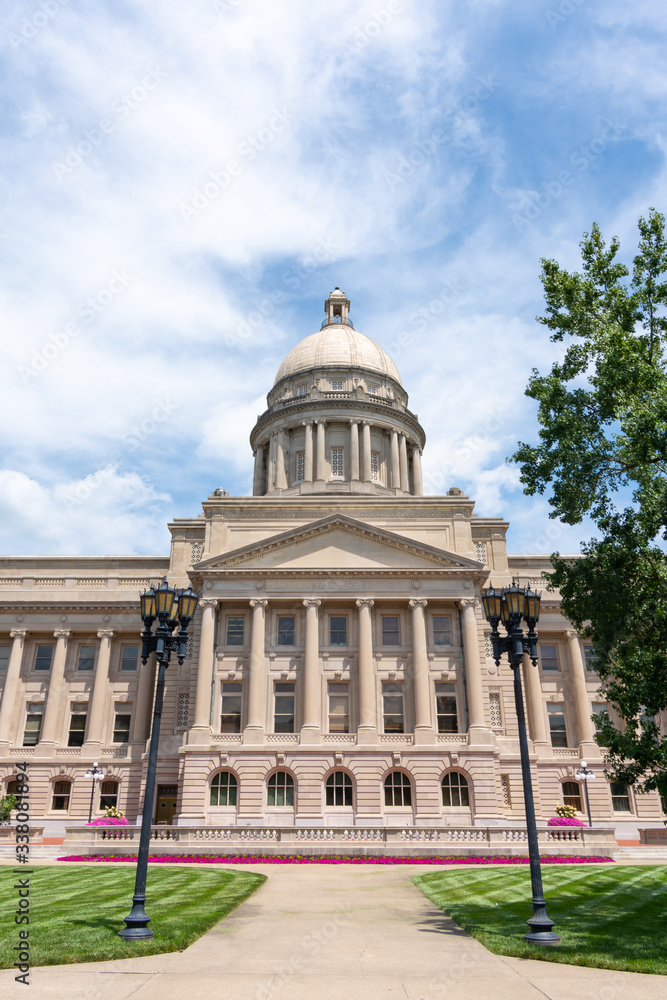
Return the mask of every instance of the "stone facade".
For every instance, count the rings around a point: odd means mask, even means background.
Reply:
[[[454,487],[441,497],[423,496],[420,458],[426,439],[393,363],[375,343],[352,329],[347,297],[337,289],[327,301],[324,327],[289,352],[250,437],[255,460],[253,497],[232,497],[219,489],[203,503],[203,514],[171,523],[172,545],[169,557],[22,557],[4,559],[0,572],[0,775],[3,793],[11,788],[17,760],[30,763],[32,818],[54,836],[88,817],[92,782],[83,775],[95,760],[106,774],[94,793],[94,816],[113,801],[133,821],[140,815],[155,672],[139,663],[139,591],[166,575],[173,586],[192,584],[202,596],[186,661],[168,669],[158,769],[155,822],[185,826],[285,827],[362,829],[521,826],[523,797],[511,670],[494,664],[479,597],[482,587],[518,581],[540,587],[549,557],[507,555],[505,520],[476,516],[473,502]],[[599,702],[594,657],[560,613],[557,594],[545,594],[540,624],[540,664],[525,664],[524,678],[537,816],[544,822],[565,797],[586,809],[575,771],[583,757],[598,776],[589,786],[594,824],[616,825],[618,839],[637,840],[637,828],[663,825],[660,799],[611,787],[605,778],[590,716]]]

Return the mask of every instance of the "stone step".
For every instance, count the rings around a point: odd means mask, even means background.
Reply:
[[[616,862],[629,861],[642,861],[646,863],[667,863],[667,846],[655,845],[642,845],[638,846],[623,847],[619,848],[616,858]]]
[[[31,862],[34,861],[57,858],[66,854],[67,852],[63,850],[63,845],[31,845],[29,856]],[[0,848],[0,860],[14,859],[16,856],[14,845],[2,845]]]

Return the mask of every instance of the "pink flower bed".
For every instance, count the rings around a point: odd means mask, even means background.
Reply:
[[[556,816],[549,819],[546,826],[554,827],[556,826],[573,827],[586,827],[587,824],[577,818],[563,817]]]
[[[236,855],[232,856],[214,855],[155,855],[149,857],[148,862],[166,864],[172,863],[213,864],[334,864],[415,865],[529,865],[529,858],[525,856],[512,857],[506,856],[485,856],[459,857],[451,856],[439,858],[427,857],[398,857],[366,856],[362,857],[328,856],[304,856]],[[89,855],[60,857],[58,861],[79,862],[137,862],[137,855],[109,856]],[[542,856],[540,860],[544,864],[604,863],[614,861],[609,857]]]
[[[124,817],[110,817],[104,816],[96,819],[91,822],[86,824],[86,826],[109,826],[128,825],[128,820]]]

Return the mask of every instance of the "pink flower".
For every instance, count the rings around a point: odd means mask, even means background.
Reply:
[[[557,826],[580,827],[584,827],[587,825],[577,818],[563,817],[557,816],[549,819],[546,825],[552,827]]]
[[[437,857],[328,856],[297,856],[235,855],[231,856],[217,855],[155,855],[148,858],[151,863],[167,864],[172,863],[205,864],[314,864],[374,864],[378,865],[395,864],[434,865],[524,865],[529,864],[529,858],[525,856],[485,856],[459,857],[455,856]],[[613,858],[598,856],[589,857],[557,856],[542,856],[540,860],[544,864],[612,863]],[[125,862],[136,863],[137,856],[116,856],[89,855],[60,857],[59,861],[82,862]]]
[[[104,816],[96,819],[91,822],[86,824],[86,826],[105,826],[128,825],[128,820],[124,817],[121,818]]]

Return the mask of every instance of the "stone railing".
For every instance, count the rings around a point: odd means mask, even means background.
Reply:
[[[403,826],[349,827],[251,827],[199,826],[152,826],[151,831],[151,851],[163,854],[248,854],[259,853],[286,854],[294,853],[317,854],[369,854],[395,856],[484,855],[527,855],[527,830],[516,827],[457,826],[425,827]],[[613,857],[617,849],[613,828],[550,828],[545,826],[537,829],[541,853]],[[140,827],[67,827],[62,854],[136,854],[139,849]]]

